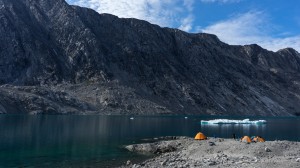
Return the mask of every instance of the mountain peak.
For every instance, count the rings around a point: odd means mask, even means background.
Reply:
[[[299,55],[299,52],[296,50],[292,48],[288,47],[288,48],[281,49],[276,52],[279,53],[288,53],[294,55]]]

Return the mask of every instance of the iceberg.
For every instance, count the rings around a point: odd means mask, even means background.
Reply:
[[[251,121],[248,119],[241,120],[237,120],[221,119],[215,119],[213,120],[203,120],[202,119],[201,124],[266,124],[267,121],[265,120],[255,120]]]

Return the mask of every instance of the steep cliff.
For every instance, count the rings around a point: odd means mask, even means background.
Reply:
[[[290,48],[284,49],[274,52],[266,50],[257,45],[231,46],[222,42],[214,35],[201,33],[197,34],[191,34],[176,29],[164,28],[136,19],[122,19],[109,14],[100,14],[90,9],[69,5],[63,0],[0,0],[0,85],[0,113],[81,113],[120,114],[203,114],[226,115],[263,115],[267,116],[292,115],[299,113],[300,105],[300,53]]]

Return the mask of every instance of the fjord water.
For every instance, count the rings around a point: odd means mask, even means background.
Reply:
[[[253,118],[253,120],[259,119],[263,119],[267,120],[267,124],[257,125],[241,125],[235,124],[213,125],[201,125],[200,121],[214,118],[202,117],[189,117],[186,119],[182,116],[170,117],[136,117],[132,120],[127,116],[80,116],[76,115],[72,116],[51,115],[39,116],[17,115],[0,115],[0,167],[108,167],[117,166],[129,160],[137,161],[149,157],[132,153],[122,149],[123,145],[144,142],[145,139],[162,136],[188,136],[193,137],[199,130],[208,136],[214,137],[231,138],[234,132],[237,136],[247,135],[251,136],[258,135],[262,136],[268,140],[287,140],[300,141],[300,118]]]

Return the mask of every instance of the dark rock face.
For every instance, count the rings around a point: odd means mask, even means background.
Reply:
[[[274,52],[268,51],[257,45],[231,46],[220,41],[216,36],[208,34],[191,34],[174,29],[162,28],[144,21],[133,19],[121,19],[115,16],[107,14],[99,14],[92,10],[75,6],[71,6],[62,0],[0,0],[0,85],[0,113],[86,113],[119,114],[201,114],[228,115],[268,115],[273,116],[298,114],[300,107],[300,54],[296,51],[289,48]]]

